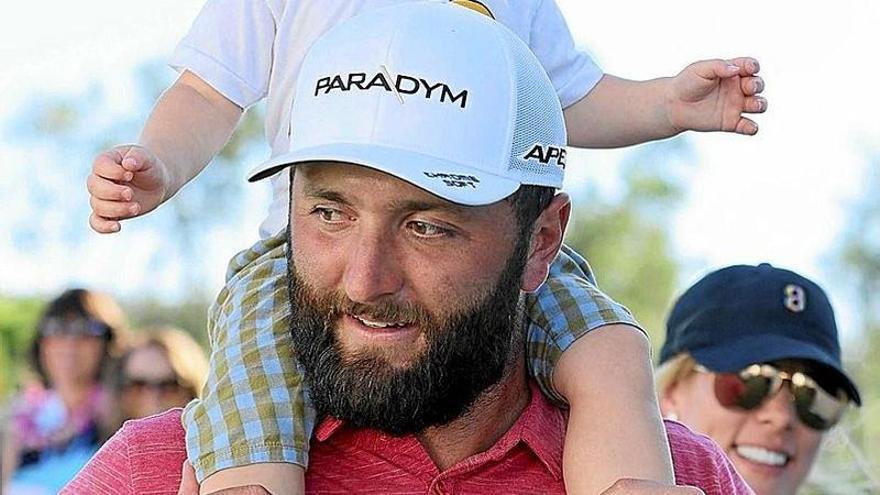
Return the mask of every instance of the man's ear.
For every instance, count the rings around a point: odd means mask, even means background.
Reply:
[[[571,204],[569,196],[564,193],[558,193],[544,210],[535,222],[521,288],[524,292],[534,292],[542,285],[548,276],[550,266],[560,250],[565,232],[571,213]]]

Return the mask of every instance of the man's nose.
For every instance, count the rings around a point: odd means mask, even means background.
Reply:
[[[793,397],[787,385],[783,385],[783,387],[772,397],[767,400],[755,413],[758,419],[761,423],[771,425],[774,429],[787,430],[793,428],[796,417],[796,413],[794,407]]]
[[[397,294],[401,290],[403,283],[401,265],[402,261],[391,236],[379,231],[365,231],[358,239],[352,249],[348,259],[343,282],[346,294],[353,302],[369,303],[388,296]]]

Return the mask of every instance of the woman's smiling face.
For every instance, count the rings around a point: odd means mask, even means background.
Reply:
[[[706,434],[722,447],[733,462],[737,470],[758,495],[793,495],[804,481],[812,466],[822,442],[823,432],[810,428],[798,419],[790,390],[786,385],[775,395],[754,410],[746,411],[725,408],[716,399],[714,391],[714,374],[695,372],[668,389],[661,401],[661,406],[665,415],[674,414],[681,421],[700,433]]]

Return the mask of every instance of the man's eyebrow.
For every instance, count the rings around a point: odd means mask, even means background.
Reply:
[[[389,209],[404,211],[440,211],[464,217],[472,216],[473,208],[459,205],[445,201],[408,200],[402,200],[391,203]]]
[[[350,206],[350,202],[339,192],[320,187],[306,186],[304,188],[304,193],[306,197],[317,199],[322,199],[348,206]]]
[[[474,208],[460,205],[446,201],[438,200],[434,201],[426,200],[397,200],[388,205],[388,210],[413,212],[432,211],[440,211],[455,215],[462,217],[468,217],[472,216]],[[304,187],[304,195],[309,198],[326,200],[348,206],[352,204],[343,194],[337,191],[318,186],[310,186],[308,185]]]

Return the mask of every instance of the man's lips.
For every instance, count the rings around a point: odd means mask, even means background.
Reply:
[[[385,321],[373,319],[369,319],[365,317],[357,315],[348,315],[360,322],[364,325],[370,328],[380,329],[389,328],[401,328],[407,326],[407,323],[403,322],[389,321]]]
[[[412,323],[406,322],[386,321],[368,318],[360,315],[344,314],[343,319],[348,327],[356,330],[371,337],[401,337],[409,334],[418,328]]]

